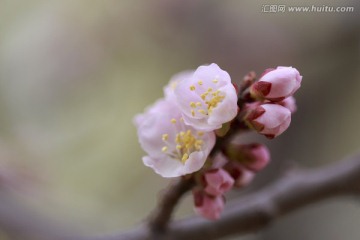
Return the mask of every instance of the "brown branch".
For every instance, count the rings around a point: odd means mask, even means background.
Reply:
[[[208,221],[198,217],[181,220],[172,223],[164,234],[154,236],[144,228],[139,228],[126,233],[121,234],[112,238],[103,237],[98,240],[121,240],[129,239],[133,240],[148,239],[160,239],[175,240],[186,239],[209,240],[236,234],[244,234],[258,230],[284,215],[311,204],[330,198],[338,196],[360,195],[360,156],[355,156],[344,161],[325,167],[314,170],[299,170],[289,173],[281,178],[270,186],[260,191],[229,203],[221,219],[217,221]]]
[[[319,170],[296,171],[282,178],[267,188],[259,192],[238,200],[233,203],[224,214],[223,218],[219,221],[215,222],[209,222],[199,218],[189,219],[174,224],[170,231],[174,237],[170,239],[215,239],[225,236],[235,234],[243,234],[259,230],[274,220],[293,211],[322,200],[337,196],[356,195],[360,195],[360,156]],[[181,230],[186,228],[186,232]]]
[[[177,204],[182,196],[194,186],[194,179],[190,176],[187,178],[185,177],[177,179],[174,183],[170,184],[168,188],[163,192],[161,196],[158,204],[149,217],[148,226],[153,233],[157,233],[165,230],[173,212]],[[223,148],[230,143],[234,136],[241,130],[247,129],[247,127],[242,124],[242,122],[235,118],[232,123],[232,131],[229,131],[225,136],[221,137],[217,137],[216,143],[211,152],[209,156],[214,156],[217,152],[222,151]]]
[[[151,230],[155,232],[161,232],[167,227],[167,223],[170,221],[173,211],[180,199],[185,193],[191,189],[194,184],[192,177],[188,178],[181,177],[183,178],[176,179],[176,181],[170,184],[168,188],[162,193],[157,207],[153,211],[149,217],[148,225]]]
[[[15,232],[19,236],[26,236],[26,239],[32,239],[28,236],[37,236],[33,239],[51,240],[49,239],[84,240],[176,240],[184,239],[209,240],[236,234],[240,235],[259,230],[278,218],[311,204],[334,197],[354,195],[360,195],[360,155],[319,169],[299,170],[288,173],[268,187],[264,189],[237,200],[228,203],[221,219],[217,221],[208,221],[198,217],[193,217],[170,223],[166,229],[162,227],[162,231],[155,231],[147,225],[140,226],[130,231],[112,235],[93,237],[83,237],[75,236],[59,228],[55,228],[39,217],[34,218],[27,210],[12,201],[5,200],[6,198],[0,197],[0,228],[10,234]],[[182,182],[175,184],[175,188],[180,191],[171,190],[165,193],[164,197],[150,219],[153,225],[165,226],[171,216],[171,212],[187,187],[192,187]],[[169,210],[161,210],[169,207]],[[173,195],[173,191],[178,193]]]

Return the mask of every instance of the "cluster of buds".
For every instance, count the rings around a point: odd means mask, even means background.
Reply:
[[[224,194],[233,188],[242,188],[248,185],[253,179],[256,173],[264,168],[270,160],[270,154],[268,149],[266,146],[259,144],[244,144],[238,145],[232,144],[226,148],[226,152],[219,153],[213,158],[212,168],[204,171],[198,174],[197,183],[193,191],[195,210],[196,213],[210,220],[215,220],[219,218],[224,207],[225,199]]]
[[[300,88],[302,77],[296,69],[291,67],[279,67],[275,69],[267,69],[259,80],[251,85],[250,92],[251,97],[257,101],[245,105],[245,109],[246,115],[244,121],[251,128],[271,139],[272,138],[276,137],[282,133],[289,127],[291,120],[291,114],[296,111],[296,106],[293,94]]]
[[[144,164],[163,177],[170,178],[184,176],[193,178],[195,183],[193,190],[195,209],[196,213],[208,219],[214,220],[220,218],[225,202],[224,194],[234,187],[240,188],[248,185],[252,180],[257,172],[263,169],[270,161],[270,153],[266,146],[257,143],[247,144],[239,144],[229,141],[223,146],[219,147],[216,142],[228,139],[240,130],[254,130],[270,139],[279,135],[287,129],[291,120],[291,114],[296,110],[295,101],[292,96],[299,87],[302,78],[297,70],[291,67],[283,67],[267,70],[257,82],[253,73],[246,76],[240,87],[233,83],[228,73],[214,63],[206,66],[200,66],[195,70],[182,72],[174,76],[164,90],[164,97],[160,99],[134,118],[134,123],[138,130],[138,135],[140,144],[147,154],[143,159]]]

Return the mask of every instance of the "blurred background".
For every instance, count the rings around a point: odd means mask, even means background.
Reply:
[[[131,118],[162,95],[162,88],[175,73],[204,64],[215,62],[232,76],[233,82],[239,82],[248,71],[254,70],[260,75],[264,69],[281,65],[297,67],[303,76],[302,88],[296,94],[298,110],[288,131],[280,137],[270,141],[255,134],[246,137],[268,144],[272,153],[272,164],[257,177],[251,189],[260,188],[278,177],[290,163],[306,167],[314,167],[336,161],[359,150],[360,93],[360,2],[355,0],[337,1],[280,1],[276,2],[227,0],[219,1],[181,0],[176,1],[102,0],[93,1],[77,0],[0,0],[0,176],[25,204],[45,215],[72,223],[80,231],[87,234],[109,233],[123,229],[128,229],[142,221],[154,206],[159,192],[168,182],[143,165],[141,159],[144,154],[137,141],[136,131]],[[234,237],[230,239],[320,240],[359,239],[360,208],[358,199],[336,199],[301,210],[277,221],[263,231],[242,238]],[[285,4],[289,6],[353,6],[354,13],[266,13],[261,10],[267,4]],[[187,197],[176,213],[179,218],[192,214],[192,197]]]

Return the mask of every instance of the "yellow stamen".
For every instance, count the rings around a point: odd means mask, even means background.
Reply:
[[[198,82],[199,85],[202,85],[203,83],[202,79],[201,81],[200,79]]]
[[[203,140],[196,140],[195,144],[200,145],[204,144],[203,143]]]
[[[162,152],[166,152],[168,149],[167,145],[166,147],[165,145],[162,149]]]
[[[207,92],[204,93],[199,96],[203,99],[201,100],[205,100],[205,99],[208,94]]]
[[[195,86],[193,85],[191,85],[190,88],[191,91],[194,91],[195,90]]]
[[[199,109],[198,112],[204,114],[206,114],[206,111],[203,109]]]
[[[165,141],[169,140],[168,139],[168,134],[163,134],[162,136],[162,140]]]
[[[199,136],[203,136],[204,134],[204,132],[200,131],[198,131],[197,134]]]
[[[184,153],[181,160],[184,164],[186,161],[189,157],[190,156],[186,153]]]
[[[195,151],[200,151],[202,148],[203,144],[203,140],[197,138],[196,135],[194,136],[191,130],[187,130],[186,132],[182,131],[177,134],[175,138],[178,159],[183,163],[185,163],[191,153]]]
[[[196,103],[194,102],[190,102],[190,107],[195,108],[196,108]]]
[[[211,99],[209,96],[205,102],[207,105],[207,109],[208,109],[207,113],[210,114],[212,113],[213,109],[217,107],[218,103],[222,102],[225,97],[226,96],[221,95],[221,92],[218,90],[214,91],[216,92],[211,92],[214,90],[211,88],[210,88],[207,90],[208,91],[202,94],[209,94],[210,92]]]
[[[171,123],[175,124],[176,123],[176,119],[173,118],[169,121],[171,121]]]
[[[195,112],[192,108],[191,113],[191,114],[194,118],[195,115]]]
[[[196,102],[196,106],[200,107],[201,105],[202,107],[202,103],[200,102]]]
[[[195,148],[196,150],[200,150],[203,144],[203,140],[196,140],[195,144]]]
[[[218,83],[218,80],[217,79],[213,79],[212,82],[214,83]]]

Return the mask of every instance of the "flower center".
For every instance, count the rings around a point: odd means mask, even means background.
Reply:
[[[200,131],[197,131],[195,135],[191,130],[186,130],[188,131],[182,131],[178,132],[175,136],[174,143],[170,143],[169,140],[169,135],[166,133],[162,135],[162,140],[166,145],[162,147],[162,152],[163,152],[172,158],[174,158],[180,161],[184,164],[188,159],[190,154],[195,151],[201,151],[204,143],[205,142],[198,137],[203,137],[204,133]],[[176,123],[176,119],[171,119],[171,121],[174,125]]]
[[[198,113],[205,115],[210,115],[212,112],[214,108],[216,108],[219,103],[222,102],[225,97],[223,93],[219,90],[214,91],[213,88],[210,87],[200,95],[201,98],[204,102],[206,106],[202,107],[203,103],[199,102],[190,102],[191,112],[191,114],[193,117]],[[218,80],[214,79],[213,82],[214,84],[218,83]],[[195,86],[191,85],[190,90],[192,90],[192,86],[195,90]],[[203,85],[201,81],[199,81],[199,85]]]
[[[176,148],[181,156],[181,160],[184,164],[189,157],[190,153],[201,150],[203,144],[203,140],[198,139],[192,134],[191,130],[187,130],[186,132],[182,131],[181,130],[178,134],[177,133],[175,138]]]
[[[219,90],[213,91],[212,90],[210,87],[205,93],[206,93],[206,95],[203,99],[207,105],[208,113],[211,114],[213,109],[217,107],[218,103],[222,102],[225,97],[224,94],[223,96]]]

